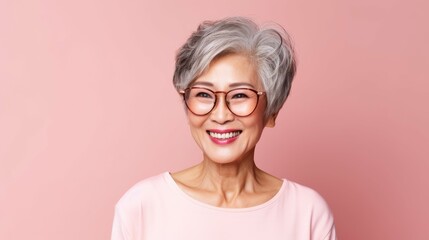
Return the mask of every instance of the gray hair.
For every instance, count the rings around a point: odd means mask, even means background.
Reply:
[[[292,81],[296,71],[296,63],[293,48],[289,36],[283,28],[274,29],[273,27],[263,28],[258,27],[252,20],[241,17],[225,18],[218,21],[206,21],[199,25],[198,29],[189,37],[187,41],[179,50],[176,56],[176,64],[173,79],[173,83],[177,91],[185,89],[204,72],[211,62],[216,58],[230,53],[245,54],[255,65],[260,79],[267,94],[267,106],[265,112],[265,118],[278,113],[289,95]]]

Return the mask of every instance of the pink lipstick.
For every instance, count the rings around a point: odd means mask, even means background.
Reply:
[[[235,141],[242,132],[242,130],[232,129],[209,129],[211,130],[207,130],[207,132],[211,140],[215,143],[220,145],[224,145],[229,144]]]

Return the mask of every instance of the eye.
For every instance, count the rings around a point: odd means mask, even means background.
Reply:
[[[195,97],[204,98],[212,98],[212,95],[207,92],[197,92],[195,95]]]
[[[250,98],[244,93],[236,93],[238,94],[234,94],[232,97],[232,99],[248,98]]]

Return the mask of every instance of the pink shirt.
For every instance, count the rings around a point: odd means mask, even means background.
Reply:
[[[168,172],[149,178],[138,183],[125,193],[116,206],[111,240],[244,240],[281,240],[332,240],[336,239],[335,229],[332,215],[327,205],[320,195],[313,190],[288,180],[284,180],[281,189],[273,198],[262,204],[247,208],[222,208],[209,205],[194,199],[181,190]]]

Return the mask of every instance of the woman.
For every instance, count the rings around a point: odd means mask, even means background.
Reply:
[[[288,95],[295,70],[294,54],[286,33],[272,29],[261,29],[250,20],[243,18],[230,18],[214,22],[203,22],[178,52],[173,82],[178,92],[182,95],[191,132],[203,155],[202,161],[197,165],[179,172],[162,174],[142,181],[129,190],[116,205],[112,236],[113,240],[192,239],[266,239],[275,240],[280,239],[303,240],[336,239],[335,230],[332,216],[324,200],[314,191],[293,182],[270,175],[257,167],[254,160],[255,147],[265,127],[274,127],[276,117]]]

